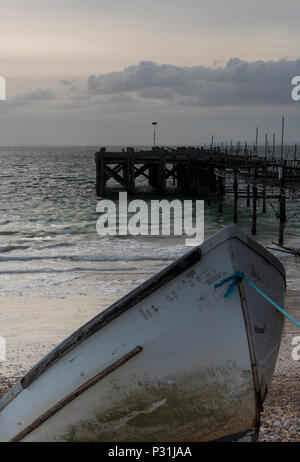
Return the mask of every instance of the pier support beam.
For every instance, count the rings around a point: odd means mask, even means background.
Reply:
[[[250,207],[250,194],[251,196],[250,189],[250,184],[248,184],[247,187],[247,207]]]
[[[135,163],[134,158],[128,158],[126,162],[126,172],[125,177],[126,185],[126,189],[129,193],[133,194],[135,191]]]
[[[262,192],[262,198],[263,200],[262,213],[264,213],[265,215],[266,211],[266,188],[264,185]]]
[[[207,198],[207,204],[209,208],[211,204],[211,190],[210,177],[208,180]]]
[[[234,175],[234,182],[233,186],[234,190],[234,215],[233,220],[235,224],[237,223],[238,219],[238,187],[237,172],[235,172]]]
[[[282,169],[280,181],[280,186],[279,207],[279,217],[280,221],[279,226],[279,231],[278,242],[279,246],[283,246],[284,244],[284,233],[286,221],[286,204],[284,177],[284,167],[282,167]]]
[[[161,159],[159,160],[158,177],[158,185],[159,193],[164,194],[166,193],[166,163],[165,159]]]
[[[190,191],[190,181],[189,172],[187,166],[178,163],[177,170],[178,179],[177,182],[179,188],[182,193],[189,193]]]
[[[252,226],[251,233],[252,235],[256,235],[257,231],[256,225],[257,221],[257,198],[258,194],[257,193],[257,188],[255,184],[253,187],[253,202],[252,221]]]
[[[95,157],[96,169],[96,193],[98,197],[100,194],[100,164],[99,160],[96,155]]]
[[[210,206],[211,204],[211,192],[216,190],[216,179],[214,173],[214,169],[212,165],[209,165],[208,170],[207,189],[207,205]]]
[[[96,160],[95,158],[96,164],[96,194],[99,196],[103,196],[105,193],[106,180],[104,166],[104,159],[103,155],[99,156],[96,155]]]
[[[149,185],[152,187],[156,189],[158,189],[158,164],[156,163],[151,163],[149,167]]]
[[[129,191],[132,195],[135,191],[135,161],[133,157],[132,159],[130,159],[129,167],[130,171],[129,186]]]
[[[222,176],[219,175],[218,178],[218,194],[219,198],[218,211],[220,213],[222,213],[223,207],[222,208],[223,191],[223,181]]]

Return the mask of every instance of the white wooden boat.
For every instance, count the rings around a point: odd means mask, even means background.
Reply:
[[[220,231],[101,313],[60,344],[29,371],[0,401],[0,441],[128,441],[135,442],[210,441],[222,439],[239,440],[257,433],[262,404],[270,385],[279,347],[283,325],[283,316],[248,284],[239,281],[238,287],[228,298],[224,298],[225,286],[215,289],[215,282],[240,270],[279,305],[284,306],[285,273],[281,263],[266,250],[234,226],[229,226]]]

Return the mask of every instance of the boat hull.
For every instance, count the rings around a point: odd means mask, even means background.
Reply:
[[[86,328],[82,330],[82,338],[67,351],[56,349],[47,367],[43,369],[43,362],[15,387],[13,400],[8,394],[2,402],[0,417],[0,440],[5,441],[152,441],[210,441],[236,434],[243,434],[258,425],[261,405],[271,381],[278,351],[283,323],[282,315],[244,283],[228,298],[224,298],[225,287],[214,289],[215,282],[238,271],[242,271],[279,304],[283,303],[285,283],[283,271],[263,249],[234,227],[228,227],[210,238],[201,247],[201,258],[186,269],[143,297],[143,288],[135,290],[137,302],[114,317],[113,312],[116,308],[108,308],[111,320],[91,335],[85,337]],[[122,304],[126,306],[126,296]]]

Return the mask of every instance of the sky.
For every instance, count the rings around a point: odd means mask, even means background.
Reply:
[[[256,125],[260,128],[261,140],[267,132],[271,138],[275,131],[279,138],[282,114],[286,115],[286,136],[288,142],[300,142],[300,103],[291,99],[291,79],[300,74],[299,29],[300,5],[299,0],[253,0],[249,2],[241,0],[151,0],[104,0],[11,0],[0,4],[1,25],[0,34],[0,75],[6,79],[7,101],[0,101],[0,145],[135,145],[152,143],[152,121],[158,121],[157,143],[170,145],[200,144],[209,141],[214,134],[216,141],[235,140],[252,142],[255,137]]]

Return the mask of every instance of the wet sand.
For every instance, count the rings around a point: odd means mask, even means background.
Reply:
[[[126,273],[114,273],[113,277],[116,282],[120,281],[119,290],[108,295],[98,295],[69,297],[65,298],[50,298],[34,296],[28,297],[1,297],[0,322],[0,335],[6,339],[7,345],[7,361],[0,363],[0,397],[4,394],[26,371],[59,342],[121,296],[137,285],[148,276],[144,274],[130,275],[130,284],[126,279]],[[299,329],[286,320],[280,351],[272,384],[263,410],[260,441],[300,441],[300,361],[292,360],[292,338],[300,335]],[[290,272],[288,269],[287,280],[288,289],[286,303],[288,310],[296,319],[300,320],[300,288],[300,273],[298,284],[293,271],[292,284],[289,279]],[[95,277],[97,285],[106,283],[112,276],[108,275]],[[285,263],[289,269],[292,265],[294,270],[297,262],[289,259]]]

